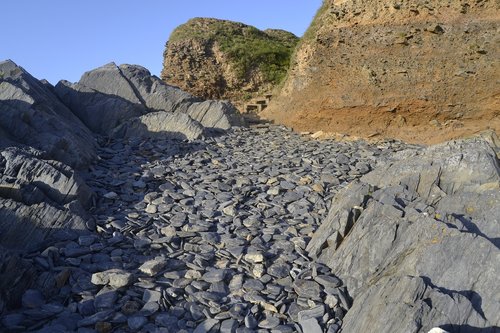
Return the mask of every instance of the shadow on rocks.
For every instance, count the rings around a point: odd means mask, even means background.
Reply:
[[[488,241],[492,243],[496,248],[500,250],[500,238],[494,238],[488,237],[485,233],[480,230],[477,224],[473,223],[470,219],[463,215],[459,214],[452,214],[452,217],[456,219],[461,222],[465,229],[465,232],[473,234],[483,238]]]
[[[440,328],[450,333],[499,333],[500,331],[500,327],[496,326],[480,328],[478,327],[473,327],[469,325],[453,325],[449,324],[451,325],[444,325],[440,326]]]

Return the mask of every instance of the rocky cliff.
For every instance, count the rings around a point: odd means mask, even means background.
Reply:
[[[180,26],[172,33],[166,46],[164,54],[164,66],[161,76],[164,81],[177,86],[199,97],[237,101],[248,99],[256,94],[269,91],[283,79],[289,66],[289,62],[292,51],[298,41],[297,37],[291,33],[281,30],[270,30],[261,31],[254,27],[231,21],[203,18],[195,18]]]
[[[500,10],[498,2],[493,0],[472,1],[458,0],[434,1],[414,0],[389,2],[372,0],[326,0],[294,54],[289,74],[280,93],[263,115],[301,130],[320,130],[361,136],[396,137],[409,141],[432,143],[476,132],[487,127],[500,130],[499,78],[500,73],[498,33]]]
[[[424,148],[394,140],[373,144],[362,141],[311,140],[282,126],[263,124],[249,128],[241,126],[229,103],[199,100],[153,76],[141,66],[109,64],[85,73],[77,84],[62,81],[55,87],[37,80],[11,61],[0,62],[0,229],[0,332],[252,332],[256,331],[324,333],[355,332],[433,333],[446,331],[452,333],[499,332],[500,219],[500,146],[494,133]]]

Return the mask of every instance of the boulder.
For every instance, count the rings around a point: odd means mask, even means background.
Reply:
[[[0,245],[10,249],[26,250],[35,248],[50,237],[54,233],[64,229],[70,232],[86,230],[86,222],[90,219],[83,207],[89,207],[92,202],[93,192],[79,177],[71,168],[59,162],[42,160],[26,151],[18,148],[8,148],[0,152]]]
[[[233,126],[240,126],[244,124],[243,118],[238,115],[237,111],[229,102],[221,101],[203,101],[176,87],[168,85],[141,66],[124,64],[117,66],[114,62],[85,73],[82,77],[79,84],[95,90],[103,94],[121,98],[128,101],[134,105],[141,105],[150,112],[165,111],[188,114],[195,120],[202,123],[204,127],[226,130]]]
[[[55,87],[55,92],[64,104],[68,106],[79,119],[91,130],[96,133],[103,135],[109,135],[112,130],[131,118],[138,117],[146,113],[146,108],[140,104],[135,104],[119,96],[102,93],[78,83],[71,83],[62,79]]]
[[[94,228],[94,222],[89,214],[85,211],[84,207],[89,207],[92,202],[93,193],[90,189],[79,177],[73,169],[58,161],[42,159],[45,154],[32,148],[22,148],[10,147],[0,151],[0,313],[3,307],[10,308],[19,306],[21,298],[25,290],[33,285],[37,277],[37,271],[32,260],[22,259],[23,253],[40,250],[46,245],[59,240],[75,240],[78,236],[86,233]]]
[[[393,162],[377,169],[363,177],[363,181],[381,188],[401,184],[407,185],[409,190],[415,192],[428,203],[437,202],[443,196],[466,192],[479,192],[490,189],[500,189],[500,179],[498,175],[499,166],[496,155],[488,142],[480,138],[475,138],[467,140],[459,140],[430,147],[422,151],[404,151],[396,154]]]
[[[53,202],[60,205],[64,205],[76,200],[83,206],[88,208],[92,200],[93,192],[74,171],[74,170],[60,162],[48,160],[47,161],[37,158],[29,152],[16,148],[11,147],[0,152],[0,196],[30,205],[46,201]]]
[[[426,332],[437,326],[456,332],[466,332],[470,328],[489,328],[492,332],[500,326],[500,288],[497,281],[500,271],[500,193],[499,189],[500,169],[495,150],[483,139],[474,138],[442,144],[419,150],[404,151],[337,194],[328,216],[308,244],[309,255],[329,267],[343,280],[353,300],[352,308],[348,311],[343,323],[343,332],[379,331],[403,332]]]
[[[22,296],[27,289],[33,286],[37,277],[37,269],[30,260],[23,259],[20,255],[5,251],[0,247],[1,252],[0,253],[0,314],[5,309],[20,307]]]
[[[201,123],[206,128],[210,128],[223,130],[227,130],[234,126],[244,126],[244,121],[234,106],[227,101],[222,101],[208,100],[206,101],[192,103],[185,112],[194,119]]]
[[[100,92],[104,94],[123,98],[134,104],[144,104],[140,96],[127,78],[123,74],[119,67],[113,62],[84,73],[78,83],[82,85]]]
[[[153,112],[130,120],[118,127],[112,132],[112,136],[121,138],[142,137],[166,138],[183,140],[185,139],[192,140],[200,138],[204,132],[204,128],[201,125],[186,114],[162,111]]]
[[[441,326],[447,326],[450,332],[477,332],[473,330],[467,330],[466,327],[485,328],[487,324],[482,314],[467,297],[456,291],[444,291],[438,287],[430,285],[425,278],[404,275],[387,277],[382,279],[372,286],[358,298],[344,319],[343,331],[352,332],[419,332],[426,333],[436,325],[443,323],[455,323]],[[495,332],[492,330],[484,329],[480,332]],[[392,319],[394,315],[398,318]]]
[[[180,111],[185,112],[192,103],[200,101],[199,99],[184,91],[176,87],[166,84],[157,77],[152,75],[146,68],[138,65],[133,65],[123,64],[118,67],[121,72],[134,87],[146,107],[155,111]]]
[[[96,156],[95,149],[95,141],[91,133],[79,119],[53,94],[48,86],[43,84],[13,62],[8,60],[0,63],[0,146],[4,147],[12,145],[19,145],[30,146],[46,152],[48,157],[62,162],[70,166],[80,168],[87,166]]]
[[[227,101],[206,100],[204,101],[176,87],[166,84],[156,76],[152,76],[150,72],[143,67],[136,65],[123,65],[118,66],[123,74],[136,89],[142,99],[147,107],[153,110],[163,110],[181,112],[186,113],[205,127],[226,130],[234,126],[241,126],[244,124],[243,119],[233,105]]]

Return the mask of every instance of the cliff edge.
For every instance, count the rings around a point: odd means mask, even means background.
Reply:
[[[434,143],[475,133],[485,129],[500,130],[500,85],[498,79],[500,75],[500,56],[499,39],[500,8],[497,1],[460,1],[456,0],[438,1],[408,0],[391,2],[344,0],[326,0],[294,53],[289,73],[279,94],[264,112],[263,116],[302,131],[325,131],[365,137],[395,137],[409,142]]]

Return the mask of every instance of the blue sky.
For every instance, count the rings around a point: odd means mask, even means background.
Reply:
[[[45,78],[54,84],[63,78],[73,82],[78,81],[83,72],[113,61],[119,64],[128,63],[143,65],[156,75],[160,74],[165,43],[173,29],[193,17],[212,17],[237,21],[256,26],[258,29],[276,28],[288,30],[300,36],[304,33],[322,2],[321,0],[180,0],[146,0],[140,1],[119,0],[2,0],[2,31],[0,35],[0,60],[11,59],[40,79]]]

